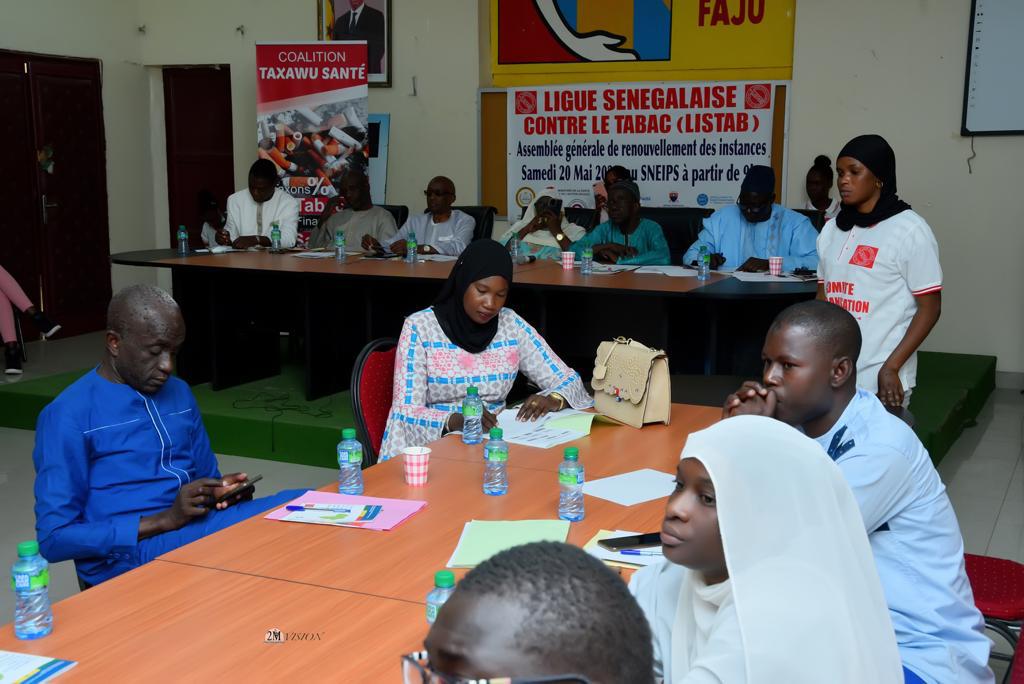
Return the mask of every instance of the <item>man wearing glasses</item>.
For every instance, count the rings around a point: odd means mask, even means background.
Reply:
[[[458,210],[453,210],[452,205],[456,197],[454,183],[447,177],[439,176],[432,179],[425,191],[427,206],[427,213],[412,215],[399,230],[388,249],[392,252],[404,256],[406,252],[406,241],[411,235],[415,235],[418,247],[417,253],[427,255],[437,254],[457,257],[468,245],[473,238],[475,220],[470,216]],[[370,249],[376,249],[380,246],[375,242],[370,244]]]
[[[425,640],[425,650],[402,657],[404,684],[535,684],[548,683],[583,684],[650,684],[653,680],[653,645],[647,620],[622,580],[603,563],[577,547],[561,543],[539,542],[519,546],[499,553],[467,573],[440,611]]]
[[[770,256],[781,256],[783,272],[790,272],[796,269],[816,270],[818,261],[816,246],[817,234],[808,218],[798,212],[775,204],[775,176],[772,167],[756,165],[750,168],[742,183],[737,203],[720,209],[703,221],[703,227],[696,240],[683,256],[683,263],[694,265],[699,257],[700,248],[704,245],[711,256],[711,267],[750,272],[768,271]]]

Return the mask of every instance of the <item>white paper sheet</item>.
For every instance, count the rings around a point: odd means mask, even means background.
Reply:
[[[585,412],[570,408],[566,408],[560,411],[548,413],[534,421],[520,421],[516,419],[519,410],[519,406],[505,408],[497,416],[497,426],[503,430],[503,439],[508,442],[536,431],[543,427],[550,420],[580,414]]]
[[[432,254],[428,255],[417,255],[417,261],[425,261],[448,262],[456,261],[458,257],[438,254]]]
[[[643,469],[586,482],[583,489],[585,494],[608,500],[623,506],[630,506],[649,501],[668,497],[674,489],[674,475],[651,469]]]
[[[673,277],[696,277],[697,271],[691,268],[680,266],[644,266],[639,268],[636,272],[640,274],[658,274]]]
[[[661,546],[650,547],[639,549],[640,555],[626,554],[606,549],[597,544],[591,547],[585,547],[586,551],[598,559],[638,566],[645,566],[659,563],[664,560],[663,550]],[[619,530],[615,530],[612,534],[603,538],[607,539],[637,535],[641,533]]]
[[[592,270],[593,274],[610,274],[636,270],[641,267],[634,265],[605,264],[594,262],[592,265]],[[575,267],[579,268],[579,263]]]

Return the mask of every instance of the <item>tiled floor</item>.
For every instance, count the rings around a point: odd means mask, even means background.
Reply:
[[[965,431],[938,468],[958,516],[967,552],[997,556],[1024,562],[1024,396],[1018,390],[996,389],[984,408],[976,426]],[[16,542],[34,537],[32,452],[34,432],[0,428],[0,511],[4,524],[0,529],[0,558],[5,565],[13,561]],[[100,334],[29,345],[30,363],[26,364],[23,380],[91,365],[99,359],[103,342]],[[243,471],[265,475],[259,491],[272,492],[282,489],[321,485],[337,476],[333,470],[232,456],[219,456],[222,472]],[[52,597],[56,602],[78,591],[72,564],[66,561],[51,567]],[[0,591],[0,623],[9,621],[13,613],[11,592]],[[997,676],[1001,676],[1002,665],[997,665]]]

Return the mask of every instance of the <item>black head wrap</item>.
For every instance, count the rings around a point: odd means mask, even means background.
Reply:
[[[855,159],[869,169],[882,184],[880,196],[874,208],[869,213],[861,213],[854,207],[843,203],[836,219],[839,230],[848,231],[855,225],[863,227],[872,226],[905,210],[910,210],[911,206],[897,197],[897,189],[894,152],[885,139],[878,135],[869,134],[855,137],[842,148],[837,158],[848,157]]]
[[[774,192],[775,188],[775,176],[774,171],[771,166],[755,165],[750,167],[741,185],[741,192],[748,192],[762,194],[770,194]]]
[[[473,282],[494,276],[502,276],[511,286],[513,266],[509,252],[499,243],[490,239],[481,239],[470,243],[459,257],[433,305],[433,310],[443,331],[453,343],[470,353],[479,353],[489,345],[497,332],[499,317],[495,316],[485,324],[479,324],[472,320],[465,311],[463,303],[464,294]]]

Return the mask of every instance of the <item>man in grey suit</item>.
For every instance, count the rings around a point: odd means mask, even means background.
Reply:
[[[368,68],[370,73],[375,74],[382,73],[381,65],[385,48],[385,17],[383,12],[365,5],[365,0],[349,0],[351,10],[337,19],[333,31],[333,40],[366,40],[368,48]]]

